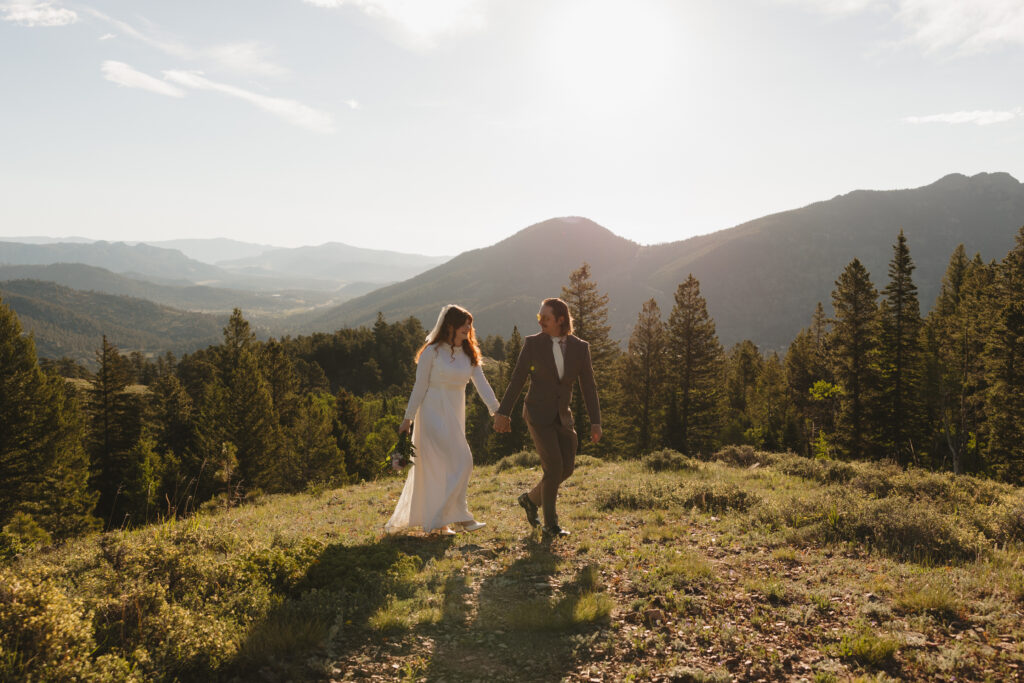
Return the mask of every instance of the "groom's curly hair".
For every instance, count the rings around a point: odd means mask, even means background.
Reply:
[[[573,325],[573,321],[567,303],[559,298],[547,298],[542,302],[542,306],[547,306],[551,309],[556,321],[560,318],[563,318],[562,327],[562,333],[565,335],[573,334],[574,330]]]

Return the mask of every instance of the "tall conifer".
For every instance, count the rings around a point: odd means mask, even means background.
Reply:
[[[637,453],[645,453],[655,446],[656,435],[660,432],[662,397],[662,387],[664,387],[667,350],[665,325],[657,302],[653,298],[643,303],[630,337],[625,358],[620,367],[619,382],[625,404],[631,407],[628,413],[629,441]]]
[[[690,456],[714,447],[715,436],[721,427],[720,395],[721,369],[723,352],[715,331],[715,324],[708,314],[705,299],[700,293],[699,282],[690,274],[685,282],[678,286],[668,324],[668,375],[672,383],[666,427],[668,445]]]
[[[840,452],[847,457],[858,458],[878,457],[878,341],[879,335],[877,293],[868,272],[856,257],[846,267],[836,282],[832,295],[834,318],[831,336],[831,357],[835,379],[842,389],[836,436]]]
[[[904,234],[901,229],[894,247],[894,254],[889,266],[889,282],[883,290],[879,314],[880,325],[881,443],[886,455],[903,464],[916,461],[924,441],[922,420],[923,412],[920,393],[923,367],[920,332],[922,324],[916,286],[912,281],[913,264]]]
[[[1018,485],[1024,483],[1024,226],[1018,232],[1015,245],[1000,264],[996,284],[997,307],[991,336],[985,353],[986,371],[989,387],[986,406],[988,443],[985,455],[987,467],[1001,479]]]
[[[0,483],[0,528],[16,513],[27,512],[49,533],[57,537],[69,536],[94,527],[97,520],[91,515],[97,497],[88,487],[88,458],[83,446],[83,423],[74,397],[62,378],[45,375],[38,366],[33,337],[23,335],[20,322],[14,312],[0,300]]]

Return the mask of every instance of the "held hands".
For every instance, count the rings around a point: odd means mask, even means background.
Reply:
[[[410,429],[412,422],[411,420],[405,419],[401,424],[398,431],[400,435],[401,434],[406,432]]]
[[[500,433],[509,433],[511,430],[511,422],[510,417],[496,413],[494,416],[493,425],[494,431]]]
[[[591,427],[591,441],[596,444],[601,438],[603,433],[600,424],[592,424]]]

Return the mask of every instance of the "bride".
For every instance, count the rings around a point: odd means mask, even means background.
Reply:
[[[416,356],[417,368],[415,383],[399,433],[404,433],[413,425],[412,441],[416,448],[415,464],[411,469],[393,515],[384,527],[390,534],[408,527],[421,526],[425,532],[455,535],[454,525],[471,532],[486,525],[475,520],[467,507],[467,488],[472,466],[472,455],[465,436],[465,386],[471,379],[492,416],[500,405],[482,371],[481,353],[474,334],[472,314],[460,306],[449,304],[442,309],[434,327]]]

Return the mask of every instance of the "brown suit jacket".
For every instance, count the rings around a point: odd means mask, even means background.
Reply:
[[[528,376],[531,383],[524,402],[523,418],[534,424],[551,424],[557,419],[565,426],[574,426],[574,420],[570,407],[574,383],[579,382],[591,424],[600,424],[600,408],[588,343],[572,335],[567,335],[563,378],[559,380],[555,362],[552,338],[542,332],[526,337],[509,384],[496,413],[508,416]]]

